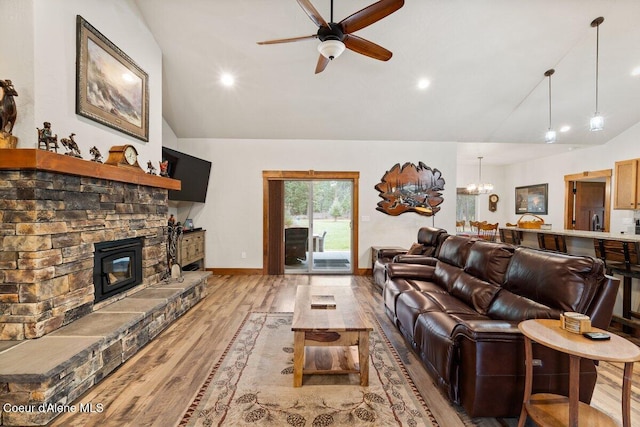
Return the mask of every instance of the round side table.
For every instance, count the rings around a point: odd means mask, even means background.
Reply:
[[[621,337],[611,333],[611,340],[597,341],[591,340],[579,334],[569,332],[560,328],[560,320],[546,319],[534,319],[521,322],[518,327],[525,337],[525,346],[526,370],[524,399],[518,427],[523,427],[528,415],[539,426],[564,426],[577,427],[579,418],[583,423],[588,420],[590,425],[607,426],[618,426],[615,421],[599,410],[579,401],[579,371],[581,358],[604,361],[624,363],[624,373],[622,391],[622,415],[623,427],[631,427],[630,412],[631,380],[634,362],[640,361],[640,347]],[[545,393],[532,395],[533,367],[532,341],[569,355],[570,359],[569,386],[569,397]],[[607,332],[600,329],[592,328],[596,332]]]

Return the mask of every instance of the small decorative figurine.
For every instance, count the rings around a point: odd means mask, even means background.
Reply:
[[[43,122],[43,129],[37,128],[38,134],[38,148],[44,149],[48,151],[54,151],[57,153],[59,146],[57,139],[57,134],[53,136],[51,129],[51,122]]]
[[[17,138],[11,134],[17,117],[17,110],[14,98],[13,97],[18,95],[10,80],[0,80],[0,90],[1,94],[0,103],[0,148],[15,148],[17,144]]]
[[[149,174],[155,175],[156,173],[156,169],[153,165],[152,161],[148,161],[147,166],[148,171],[146,172]]]
[[[163,177],[168,177],[168,162],[166,159],[165,161],[159,162],[160,171],[159,175]]]
[[[63,146],[67,149],[66,155],[73,156],[73,157],[82,158],[79,148],[77,144],[74,139],[75,133],[71,133],[68,138],[62,138],[60,141]]]
[[[99,163],[103,163],[102,160],[102,156],[100,152],[96,146],[94,146],[90,149],[90,153],[92,157],[91,160],[92,161]]]

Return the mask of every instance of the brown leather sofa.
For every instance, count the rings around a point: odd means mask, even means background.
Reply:
[[[406,255],[428,257],[437,256],[437,250],[442,241],[448,237],[447,230],[426,226],[419,229],[417,237],[417,243],[414,243],[409,250],[404,250],[388,248],[383,248],[378,251],[378,256],[373,265],[373,282],[382,290],[386,281],[386,267],[397,255]],[[410,257],[404,258],[409,259]]]
[[[387,279],[383,292],[385,310],[418,355],[437,384],[452,401],[461,404],[470,417],[513,417],[519,415],[523,399],[525,370],[523,338],[517,327],[520,321],[532,318],[558,318],[562,312],[573,311],[588,314],[594,326],[606,329],[610,322],[620,280],[605,275],[603,263],[598,259],[489,242],[461,236],[450,236],[442,243],[437,257],[418,264],[413,260],[403,260],[399,257],[387,266]],[[568,395],[569,356],[542,346],[534,345],[534,369],[533,392]],[[590,402],[597,376],[594,362],[584,359],[581,362],[580,401]]]

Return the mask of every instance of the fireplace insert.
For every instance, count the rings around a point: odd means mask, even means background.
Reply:
[[[106,299],[132,288],[142,282],[142,238],[131,238],[122,240],[98,243],[95,244],[94,263],[94,270],[93,274],[95,293],[94,302],[98,302]]]

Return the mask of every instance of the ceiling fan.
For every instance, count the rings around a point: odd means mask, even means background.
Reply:
[[[331,18],[329,23],[322,17],[309,0],[296,0],[312,21],[319,27],[317,33],[313,35],[257,42],[261,45],[294,42],[313,39],[318,39],[322,42],[318,47],[320,54],[315,70],[316,74],[322,72],[330,61],[338,57],[346,48],[366,56],[383,61],[389,60],[392,56],[392,52],[372,42],[352,34],[353,33],[378,21],[399,9],[404,5],[404,0],[380,0],[349,16],[338,23],[333,22],[333,0],[331,0]]]

